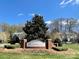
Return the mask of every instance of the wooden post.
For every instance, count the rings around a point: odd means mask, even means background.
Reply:
[[[58,47],[58,43],[53,43],[57,46],[55,47]]]

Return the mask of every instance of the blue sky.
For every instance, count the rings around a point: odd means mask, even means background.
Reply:
[[[79,0],[0,0],[0,23],[5,23],[6,22],[10,24],[16,24],[25,23],[25,21],[31,19],[34,14],[39,14],[43,16],[44,16],[45,21],[53,20],[53,19],[62,17],[66,18],[70,18],[71,17],[79,19]]]

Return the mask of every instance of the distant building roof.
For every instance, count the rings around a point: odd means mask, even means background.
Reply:
[[[14,32],[12,36],[17,35],[19,38],[20,39],[24,38],[26,34],[23,32],[15,32],[15,34]]]

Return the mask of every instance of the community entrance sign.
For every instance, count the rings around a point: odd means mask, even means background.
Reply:
[[[20,41],[20,44],[21,48],[40,48],[51,49],[52,47],[52,41],[49,39],[45,41],[47,42],[43,42],[39,40],[33,40],[29,42],[27,42],[27,39],[24,39]]]
[[[45,47],[45,42],[43,42],[39,40],[33,40],[27,43],[27,47]]]

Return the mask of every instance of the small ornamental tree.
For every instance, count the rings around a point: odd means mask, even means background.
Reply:
[[[46,23],[45,25],[44,20],[42,16],[36,15],[32,18],[32,20],[31,21],[27,21],[27,23],[26,23],[24,28],[23,26],[23,31],[28,35],[24,38],[28,39],[26,40],[29,41],[33,40],[38,39],[42,41],[45,41],[48,37],[46,34],[46,33],[48,29],[48,27],[46,27]]]

